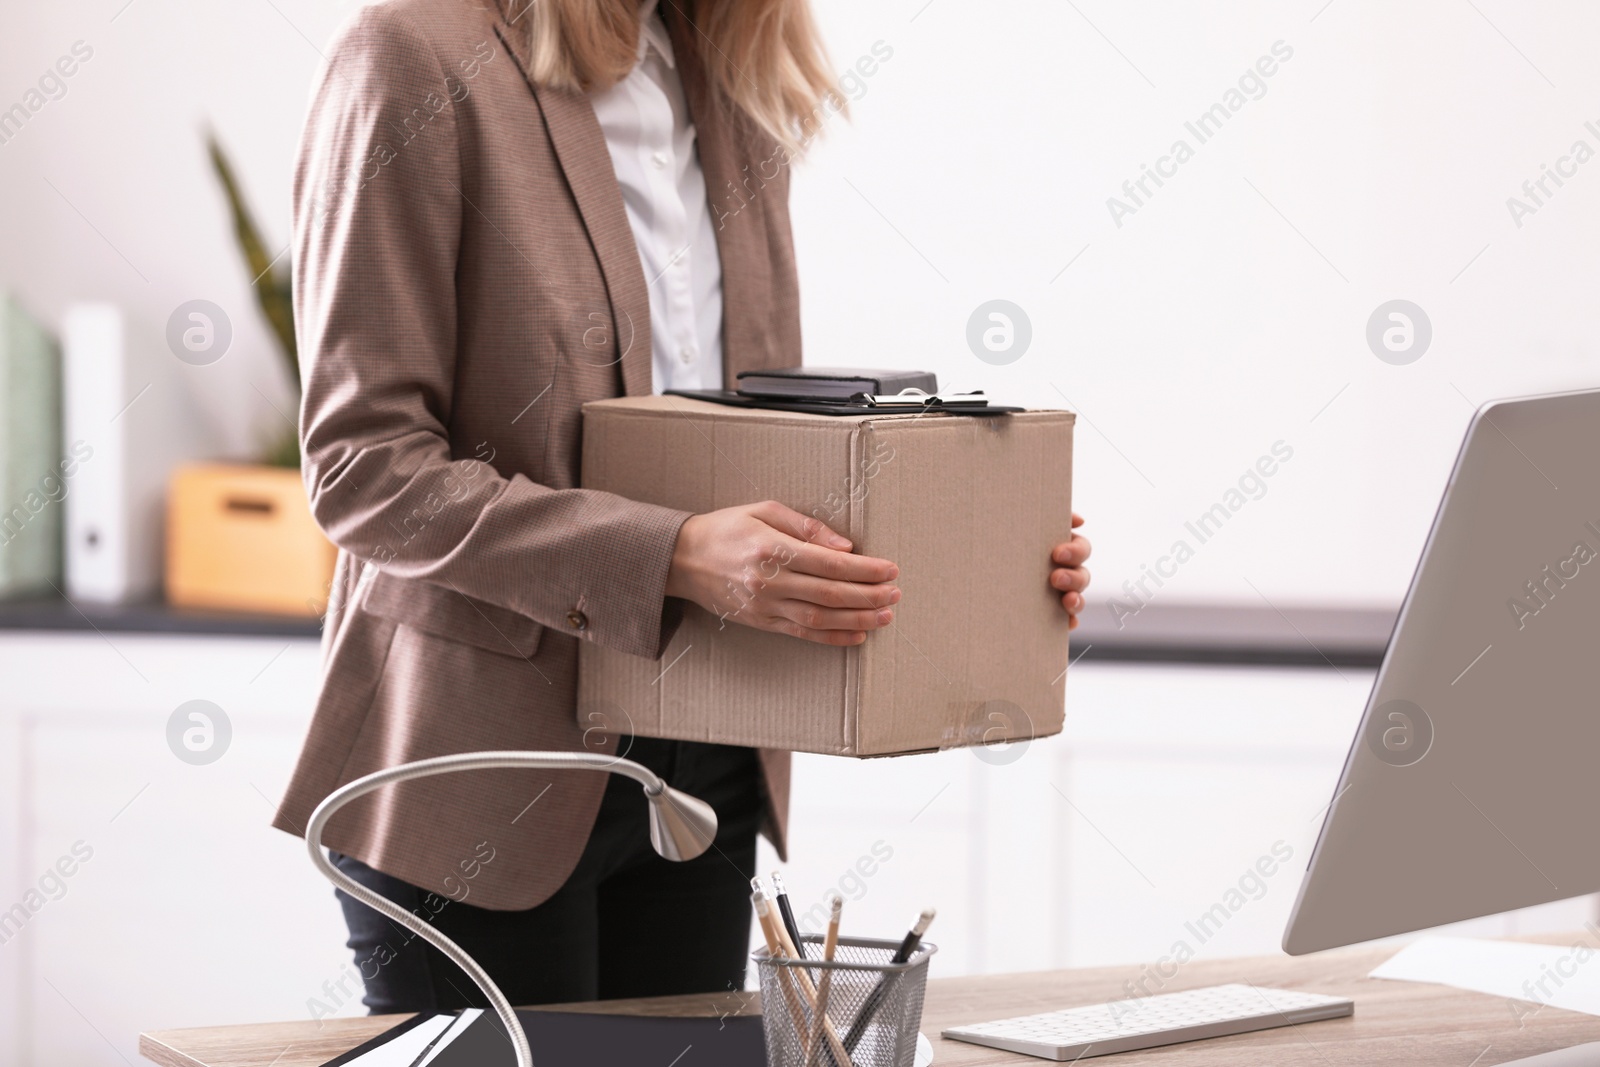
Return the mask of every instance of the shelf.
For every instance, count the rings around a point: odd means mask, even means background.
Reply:
[[[73,602],[57,596],[0,602],[0,632],[29,631],[64,632],[102,632],[234,636],[259,636],[320,638],[321,618],[239,613],[174,607],[158,600],[119,605],[107,605]]]
[[[1399,612],[1393,607],[1313,607],[1184,603],[1151,603],[1117,622],[1102,603],[1091,603],[1072,639],[1072,657],[1103,661],[1166,662],[1283,666],[1375,668],[1380,665]]]
[[[1101,603],[1092,603],[1072,641],[1073,660],[1284,666],[1375,668],[1380,663],[1396,618],[1396,610],[1381,608],[1319,608],[1192,604],[1150,604],[1118,626]],[[72,604],[57,596],[0,603],[0,631],[104,632],[319,638],[320,619],[183,609],[157,601],[117,606]]]

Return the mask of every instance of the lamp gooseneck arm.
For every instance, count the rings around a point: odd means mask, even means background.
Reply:
[[[505,1027],[516,1053],[517,1067],[533,1067],[530,1047],[512,1006],[485,970],[462,948],[430,924],[340,872],[324,853],[320,837],[332,816],[347,803],[384,786],[435,775],[461,771],[495,769],[589,769],[623,774],[641,783],[647,796],[659,798],[666,788],[665,781],[648,769],[632,761],[589,753],[500,751],[468,753],[431,758],[377,771],[350,782],[328,795],[313,812],[304,835],[313,865],[336,887],[431,943],[468,974],[487,997]]]

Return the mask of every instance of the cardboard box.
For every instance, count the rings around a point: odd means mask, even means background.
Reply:
[[[850,649],[824,646],[748,627],[692,606],[660,662],[583,642],[580,654],[579,722],[642,735],[854,756],[890,755],[1051,735],[1062,729],[1069,619],[1048,582],[1050,548],[1069,536],[1073,413],[1053,410],[984,418],[939,415],[824,416],[737,408],[663,395],[598,401],[584,405],[583,486],[698,513],[772,498],[822,520],[852,540],[858,552],[896,561],[903,598],[890,625]]]
[[[272,467],[222,464],[188,464],[175,470],[169,484],[165,589],[168,602],[178,606],[261,612],[315,617],[326,608],[337,551],[318,528],[310,512],[299,470]]]

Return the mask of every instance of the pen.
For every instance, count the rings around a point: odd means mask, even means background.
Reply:
[[[882,976],[868,996],[843,1041],[846,1050],[854,1051],[879,1008],[885,994],[886,976]],[[908,961],[915,952],[922,938],[936,914],[934,909],[928,908],[922,912],[905,937],[891,959],[891,964],[902,964]]]
[[[832,969],[824,968],[819,981],[814,1027],[809,1042],[809,1053],[805,1059],[806,1067],[813,1067],[817,1060],[823,1040],[823,1030],[827,1017],[826,1013],[831,987]],[[823,962],[832,962],[836,951],[843,899],[835,894],[830,903],[831,912],[823,949]]]
[[[781,874],[775,871],[771,876],[778,910],[789,936],[798,954],[798,958],[803,960],[807,958],[806,949],[796,922]]]

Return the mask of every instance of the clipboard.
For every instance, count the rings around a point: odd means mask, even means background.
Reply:
[[[847,401],[833,401],[755,397],[728,390],[690,390],[668,389],[664,395],[679,396],[737,407],[838,416],[933,413],[979,417],[998,416],[1027,411],[1022,407],[947,400],[935,394],[915,402],[900,398],[867,398],[864,393]]]

